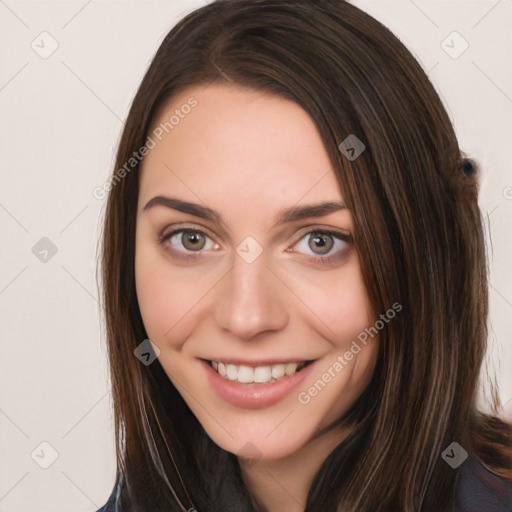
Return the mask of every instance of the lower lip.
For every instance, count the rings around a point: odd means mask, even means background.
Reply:
[[[210,385],[219,396],[223,399],[236,407],[257,409],[269,407],[278,403],[299,387],[302,383],[313,371],[316,361],[311,363],[300,371],[289,377],[281,378],[274,383],[262,384],[243,384],[225,379],[205,361],[201,361],[205,368]]]

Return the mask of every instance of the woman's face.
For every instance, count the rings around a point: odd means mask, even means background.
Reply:
[[[342,415],[367,386],[373,372],[377,350],[377,336],[364,346],[356,338],[374,322],[362,277],[358,256],[350,237],[354,224],[341,194],[327,154],[313,121],[299,105],[283,98],[232,86],[216,84],[193,87],[173,99],[154,121],[150,130],[151,148],[141,164],[136,235],[136,289],[142,317],[149,339],[159,348],[159,363],[211,438],[221,447],[235,454],[275,460],[293,454],[310,442],[318,431]]]

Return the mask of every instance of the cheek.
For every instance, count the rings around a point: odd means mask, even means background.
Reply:
[[[317,273],[312,279],[301,276],[301,281],[296,281],[296,286],[300,291],[300,296],[305,298],[304,303],[306,307],[307,323],[333,345],[343,348],[350,344],[360,333],[373,324],[374,320],[372,311],[357,260],[344,267],[332,272]]]
[[[198,303],[202,290],[200,284],[178,268],[170,266],[160,252],[150,248],[146,245],[140,244],[137,248],[135,262],[135,276],[137,297],[142,318],[148,337],[162,349],[171,342],[169,340],[186,338],[186,330],[188,325],[194,317],[194,305]]]
[[[162,278],[160,271],[152,272],[148,272],[147,267],[140,270],[136,270],[136,281],[137,297],[144,325],[149,338],[158,343],[169,329],[171,329],[175,322],[173,307],[176,303],[176,299],[167,284],[166,280]]]
[[[332,302],[328,301],[329,307],[326,313],[330,318],[333,331],[339,335],[334,342],[335,345],[345,346],[346,342],[350,342],[373,323],[373,316],[367,294],[361,279],[351,275],[347,281],[346,286],[341,287],[337,290],[331,290]]]

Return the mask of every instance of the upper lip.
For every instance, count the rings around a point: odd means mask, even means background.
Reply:
[[[249,360],[236,359],[230,358],[224,358],[220,357],[218,358],[210,358],[202,359],[208,362],[214,361],[237,365],[238,366],[242,365],[251,367],[268,366],[279,364],[296,363],[305,363],[314,361],[316,359],[291,358],[273,359],[257,360],[259,361]]]

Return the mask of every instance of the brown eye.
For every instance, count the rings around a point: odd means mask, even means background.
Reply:
[[[182,232],[181,238],[181,242],[184,248],[191,251],[197,251],[203,249],[206,244],[206,237],[202,233],[192,232]]]
[[[351,235],[340,232],[318,230],[316,231],[311,231],[303,236],[295,245],[296,251],[308,255],[313,262],[317,263],[330,263],[343,260],[347,257],[350,251],[353,240]]]
[[[322,255],[327,254],[331,250],[334,245],[333,236],[329,234],[315,233],[310,233],[309,238],[308,247],[316,254]]]
[[[195,254],[199,256],[204,250],[213,249],[218,249],[218,246],[210,236],[199,230],[187,229],[176,229],[178,230],[173,230],[162,236],[159,239],[160,244],[164,245],[170,251],[177,255]]]

